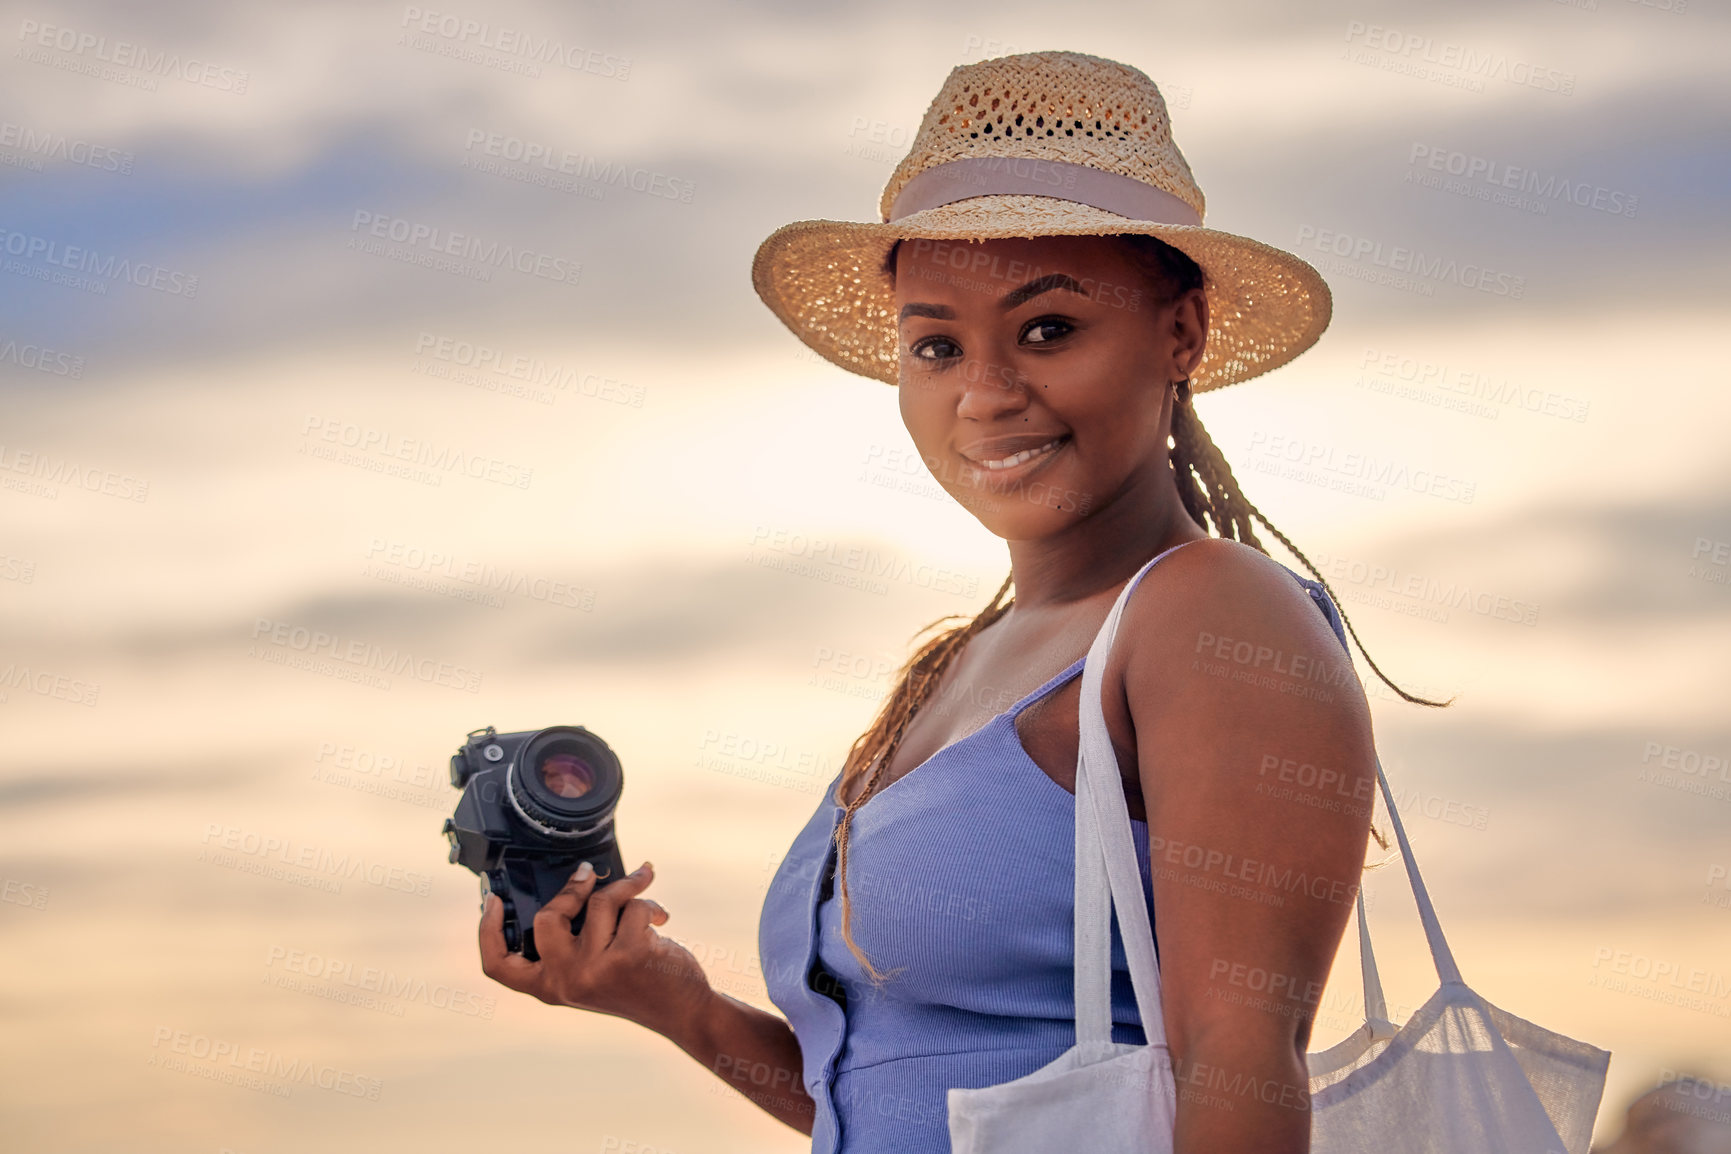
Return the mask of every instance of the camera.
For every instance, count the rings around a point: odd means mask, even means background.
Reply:
[[[539,961],[532,930],[535,914],[562,889],[579,863],[589,860],[596,872],[596,890],[625,875],[612,819],[623,787],[622,766],[604,740],[581,726],[555,726],[540,730],[500,734],[492,727],[472,731],[450,762],[451,785],[464,791],[443,829],[450,842],[450,860],[480,875],[504,905],[504,937],[508,950]],[[587,908],[579,910],[570,927],[575,935],[582,925]]]

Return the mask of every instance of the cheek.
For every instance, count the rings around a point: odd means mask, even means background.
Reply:
[[[904,424],[916,439],[929,435],[941,424],[944,418],[940,408],[942,402],[938,390],[930,386],[919,384],[917,378],[910,376],[897,386],[898,393],[897,398],[899,411]]]

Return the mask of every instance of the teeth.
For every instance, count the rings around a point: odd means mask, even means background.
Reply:
[[[1055,448],[1063,438],[1059,437],[1040,446],[1020,452],[1009,457],[996,461],[985,461],[979,463],[986,468],[992,470],[999,470],[1016,466],[1043,454]]]

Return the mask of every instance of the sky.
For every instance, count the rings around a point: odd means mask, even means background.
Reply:
[[[847,374],[803,348],[750,290],[751,255],[784,222],[875,219],[881,189],[951,67],[1014,52],[1066,48],[1129,62],[1159,83],[1214,226],[1290,250],[1317,265],[1335,295],[1329,331],[1291,365],[1196,402],[1248,495],[1319,566],[1376,662],[1402,685],[1457,701],[1427,712],[1370,685],[1379,751],[1465,978],[1497,1006],[1613,1053],[1598,1135],[1615,1135],[1627,1101],[1678,1071],[1731,1085],[1731,484],[1724,391],[1731,10],[1700,0],[1138,5],[917,4],[269,4],[0,5],[0,649],[0,962],[6,969],[0,1114],[23,1150],[264,1151],[469,1148],[501,1131],[603,1151],[797,1151],[808,1145],[659,1038],[623,1021],[552,1009],[487,981],[474,954],[475,878],[445,861],[446,758],[468,730],[585,723],[619,751],[628,779],[618,818],[627,863],[656,862],[655,896],[721,989],[768,1008],[755,951],[763,889],[923,625],[981,609],[1008,572],[1008,551],[920,467],[887,385]],[[1398,866],[1366,876],[1390,1005],[1416,1007],[1435,987]],[[349,1071],[376,1099],[304,1084],[263,1090],[220,1081],[218,1064],[173,1053],[183,1035]],[[272,640],[300,629],[430,657],[462,676],[366,678]],[[403,886],[278,869],[221,846],[265,841],[374,863]],[[1431,277],[1379,284],[1374,253],[1399,246],[1497,271],[1497,293]],[[537,271],[432,264],[433,238],[457,234],[534,253]],[[1334,462],[1355,454],[1452,479],[1448,495],[1352,482]],[[1350,1034],[1358,968],[1348,941],[1317,1022],[1316,1049]],[[409,441],[487,462],[482,475],[385,470]],[[582,49],[579,68],[528,61],[495,47],[504,28]],[[342,976],[373,968],[408,980],[404,997],[357,1002]],[[907,577],[860,585],[835,557],[857,548]],[[585,162],[646,172],[645,192],[581,178]],[[573,155],[568,175],[512,157]],[[391,249],[372,228],[428,238]],[[527,362],[547,385],[490,368]],[[1653,973],[1703,974],[1693,992]]]

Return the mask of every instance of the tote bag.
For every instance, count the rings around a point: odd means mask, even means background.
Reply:
[[[1046,1154],[1080,1147],[1092,1154],[1170,1154],[1176,1114],[1176,1088],[1164,1026],[1158,965],[1119,773],[1101,707],[1102,674],[1124,605],[1139,579],[1164,553],[1150,560],[1123,589],[1086,656],[1082,683],[1076,803],[1075,934],[1074,972],[1076,1044],[1053,1061],[1021,1078],[986,1088],[952,1088],[946,1093],[952,1154]],[[1610,1053],[1546,1030],[1489,1004],[1463,984],[1418,871],[1380,761],[1376,771],[1440,980],[1439,990],[1401,1028],[1388,1022],[1361,895],[1357,907],[1366,1022],[1354,1035],[1328,1050],[1308,1055],[1314,1154],[1586,1154],[1609,1063]],[[1111,1041],[1110,925],[1116,907],[1146,1045]]]

